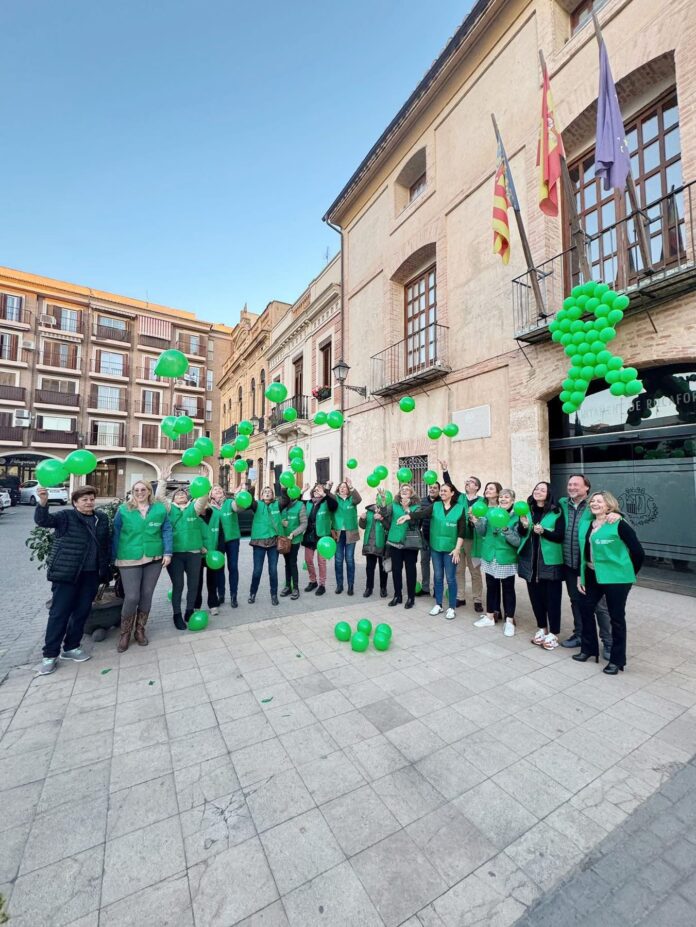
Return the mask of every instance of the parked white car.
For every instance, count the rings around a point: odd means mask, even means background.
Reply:
[[[38,490],[40,487],[38,480],[30,480],[20,484],[20,504],[38,505]],[[57,503],[64,506],[68,501],[68,490],[63,486],[55,486],[47,489],[48,495],[48,504]]]
[[[6,509],[11,507],[11,498],[9,492],[5,490],[0,489],[0,508],[3,512]]]

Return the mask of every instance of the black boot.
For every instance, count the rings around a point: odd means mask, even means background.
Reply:
[[[388,595],[388,591],[386,587],[385,585],[385,587],[381,587],[380,592],[380,597],[385,599]]]
[[[324,586],[322,585],[318,585],[315,592],[315,595],[320,596],[324,595],[326,590]]]
[[[363,593],[363,597],[367,597],[366,598],[371,596],[373,592],[373,588],[371,587],[367,587]]]
[[[271,595],[271,603],[274,607],[279,605],[279,600],[277,595]]]
[[[310,592],[316,589],[318,585],[315,581],[310,581],[303,591],[308,592]]]
[[[280,593],[280,597],[286,597],[290,595],[292,591],[290,587],[286,585]]]
[[[173,615],[173,622],[175,626],[178,630],[186,630],[187,626],[180,612],[174,612]]]
[[[186,622],[186,624],[193,613],[193,609],[186,609],[185,613],[184,614],[184,622]]]
[[[300,595],[299,589],[294,589],[291,594],[291,600],[295,600],[299,599]]]
[[[598,663],[599,658],[598,655],[589,654],[581,652],[572,656],[572,659],[578,662],[586,662],[590,660],[594,657],[596,663]]]
[[[354,587],[352,584],[347,586],[347,595],[349,596],[353,596],[354,594]]]
[[[617,665],[609,663],[603,668],[603,673],[610,675],[616,675],[620,672],[624,672],[624,667],[620,667]]]
[[[414,607],[414,598],[410,597],[411,598],[407,598],[405,605],[405,609],[409,609]]]
[[[230,604],[232,608],[237,608],[238,606],[237,596],[235,596],[237,595],[231,596]]]
[[[256,596],[255,593],[250,593],[248,599],[248,604],[254,604]]]
[[[459,607],[465,607],[466,605],[466,600],[464,599],[460,599],[458,598],[456,602],[456,606]]]
[[[402,603],[402,596],[400,595],[394,595],[394,596],[388,604],[388,606],[392,607]]]
[[[343,591],[343,586],[344,585],[340,584],[336,586],[335,593],[337,594],[341,594]]]

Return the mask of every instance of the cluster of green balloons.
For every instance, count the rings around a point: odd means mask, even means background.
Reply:
[[[350,641],[352,650],[356,652],[363,652],[368,649],[372,627],[372,622],[365,618],[358,621],[355,633],[348,622],[343,621],[336,624],[334,630],[335,637],[340,641],[345,642]],[[386,651],[389,647],[392,637],[392,628],[387,624],[379,624],[375,629],[373,644],[377,651]]]
[[[416,403],[414,399],[409,396],[405,396],[400,400],[399,405],[402,412],[408,413],[412,412],[415,408]]]
[[[196,632],[204,630],[208,626],[209,620],[207,611],[203,610],[195,610],[188,619],[187,626],[189,631]]]
[[[70,475],[87,475],[95,470],[98,462],[96,457],[90,450],[79,449],[69,453],[64,460],[49,458],[40,461],[36,468],[36,478],[42,487],[51,487],[59,485],[67,481]]]
[[[273,382],[266,388],[265,395],[269,402],[276,404],[281,403],[287,398],[288,392],[288,388],[283,384],[279,382]]]
[[[181,351],[171,349],[163,352],[159,357],[154,370],[156,376],[167,378],[178,378],[183,376],[187,371],[189,367],[189,363],[186,357]]]
[[[344,423],[344,418],[343,413],[338,410],[334,410],[328,413],[320,410],[316,413],[313,421],[315,425],[327,425],[333,429],[340,429]]]
[[[585,398],[590,381],[603,378],[609,385],[613,396],[637,396],[644,388],[635,367],[624,367],[624,360],[606,347],[616,336],[616,327],[621,321],[630,302],[629,297],[615,292],[607,284],[590,281],[574,287],[549,327],[553,341],[562,345],[571,365],[559,395],[563,412],[570,415],[578,410]],[[588,314],[593,318],[583,319]]]
[[[181,461],[184,466],[189,467],[199,467],[204,457],[208,457],[214,455],[214,446],[212,440],[205,436],[200,436],[194,443],[193,447],[186,449],[182,455]]]
[[[428,437],[432,440],[437,440],[443,435],[449,438],[454,438],[459,432],[459,426],[452,422],[450,422],[441,428],[438,426],[432,426],[427,430]]]
[[[182,415],[180,416],[167,416],[163,418],[160,424],[160,428],[163,434],[172,440],[176,440],[181,435],[190,433],[194,428],[194,421],[189,415]]]
[[[366,478],[367,485],[371,488],[377,488],[379,484],[388,478],[389,472],[386,466],[382,465],[378,465]],[[397,477],[398,479],[398,472]]]
[[[493,528],[501,529],[506,527],[509,523],[511,519],[511,513],[507,510],[497,506],[489,508],[484,499],[479,499],[471,506],[471,514],[478,518],[486,517]],[[530,512],[530,506],[525,500],[520,500],[514,504],[512,511],[517,517],[528,516]]]

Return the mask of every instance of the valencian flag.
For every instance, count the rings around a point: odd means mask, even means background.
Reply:
[[[539,207],[544,214],[554,217],[559,215],[559,193],[561,173],[561,160],[565,155],[561,134],[556,125],[555,114],[548,72],[544,64],[543,71],[542,104],[540,128],[536,163],[540,170],[539,197]]]
[[[493,252],[501,256],[504,264],[508,264],[510,255],[510,230],[508,218],[508,209],[516,200],[514,186],[511,182],[509,167],[502,142],[498,137],[497,168],[494,183],[494,197],[492,222],[494,234],[493,239]]]

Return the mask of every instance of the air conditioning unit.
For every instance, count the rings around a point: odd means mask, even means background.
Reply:
[[[29,351],[35,351],[35,342],[32,340],[28,340],[24,339],[22,343],[22,349]]]
[[[47,314],[41,314],[40,317],[40,324],[45,326],[54,327],[56,326],[57,322],[56,318],[54,316]]]
[[[30,428],[32,421],[32,412],[25,410],[15,410],[13,417],[13,427]]]
[[[186,408],[184,407],[180,407],[174,406],[173,409],[173,415],[178,416],[186,414]]]

